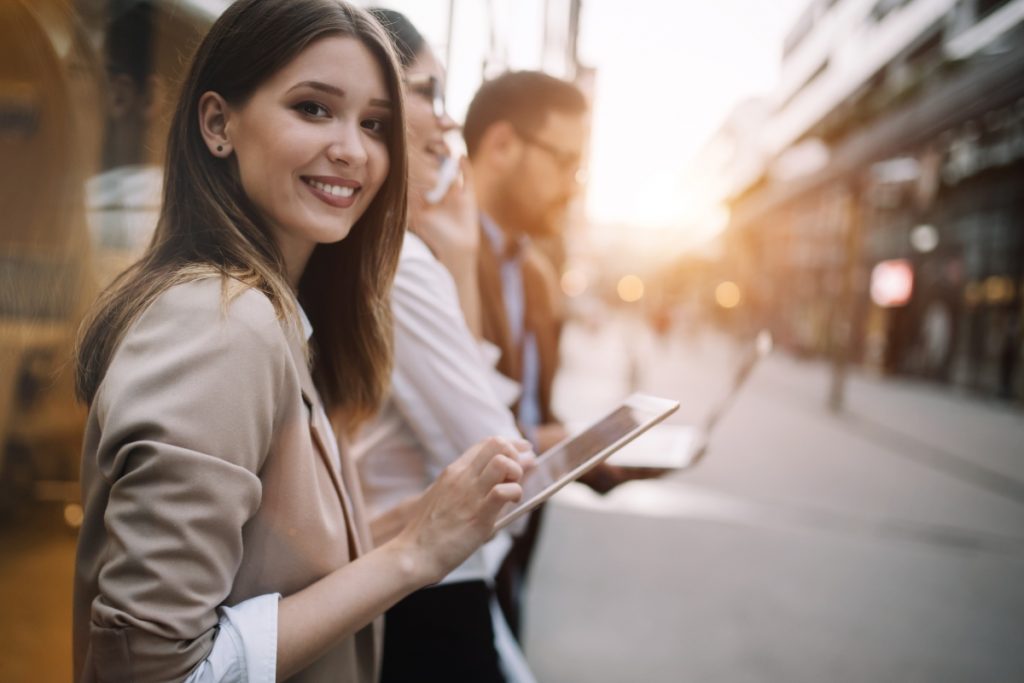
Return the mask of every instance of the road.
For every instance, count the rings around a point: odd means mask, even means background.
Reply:
[[[849,380],[846,413],[836,417],[825,410],[829,367],[774,354],[760,365],[718,431],[707,459],[698,467],[657,482],[630,482],[602,498],[577,484],[558,496],[550,507],[527,593],[524,647],[539,680],[564,682],[793,681],[1024,681],[1024,414],[1018,408],[953,393],[944,386],[855,375]],[[596,332],[572,325],[563,344],[564,370],[555,389],[556,404],[565,419],[584,420],[600,413],[633,387],[682,401],[676,421],[698,423],[723,392],[741,349],[720,335],[659,340],[628,320]]]
[[[828,367],[775,354],[764,361],[720,427],[707,460],[696,469],[657,481],[629,483],[602,498],[579,486],[568,489],[551,504],[527,594],[525,649],[539,680],[547,682],[707,682],[1024,681],[1024,416],[1019,408],[960,395],[934,385],[853,375],[848,386],[848,411],[839,418],[825,411]],[[677,422],[697,423],[724,390],[740,349],[719,335],[659,340],[625,320],[597,332],[571,325],[564,340],[564,370],[556,387],[556,404],[565,419],[589,420],[635,387],[681,400]],[[44,508],[0,527],[0,681],[67,681],[70,673],[70,602],[74,536],[60,526],[57,510]]]

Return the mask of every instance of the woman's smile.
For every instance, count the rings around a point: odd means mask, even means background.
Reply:
[[[346,237],[370,205],[387,176],[390,164],[386,135],[391,115],[389,94],[380,64],[364,44],[350,37],[328,36],[313,43],[265,82],[242,104],[228,110],[225,129],[232,145],[242,188],[266,221],[292,275],[300,274],[316,244],[334,243]]]
[[[359,182],[334,176],[301,176],[302,181],[306,184],[313,196],[331,206],[341,208],[348,208],[354,205],[356,201],[356,196],[362,187]]]

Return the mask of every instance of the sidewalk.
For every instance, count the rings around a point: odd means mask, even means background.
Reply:
[[[567,491],[551,506],[528,596],[526,650],[541,680],[576,681],[723,681],[1024,680],[1024,581],[1024,448],[1024,415],[1005,406],[951,394],[942,387],[854,375],[848,383],[847,410],[840,418],[825,411],[829,369],[823,363],[797,362],[778,353],[762,364],[721,426],[707,460],[697,469],[658,481],[628,484],[602,499],[579,487]],[[728,340],[710,335],[689,341],[656,339],[621,322],[595,334],[570,326],[564,341],[565,370],[556,387],[556,405],[570,419],[591,418],[627,392],[629,385],[681,400],[679,421],[698,422],[725,388],[737,353]],[[630,370],[628,347],[643,360]]]

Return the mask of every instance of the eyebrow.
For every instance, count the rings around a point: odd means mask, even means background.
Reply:
[[[345,98],[345,92],[341,89],[335,86],[319,81],[308,80],[299,83],[291,87],[287,92],[290,92],[303,87],[307,87],[316,90],[341,98]],[[371,99],[370,104],[374,106],[384,107],[389,109],[393,106],[389,100],[381,99]]]

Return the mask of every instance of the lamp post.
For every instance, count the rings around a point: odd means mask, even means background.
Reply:
[[[845,403],[845,391],[853,329],[854,299],[861,252],[862,224],[862,190],[860,182],[854,181],[849,186],[843,201],[843,212],[845,256],[836,316],[830,330],[831,342],[831,379],[827,402],[828,409],[835,414],[843,411]]]

